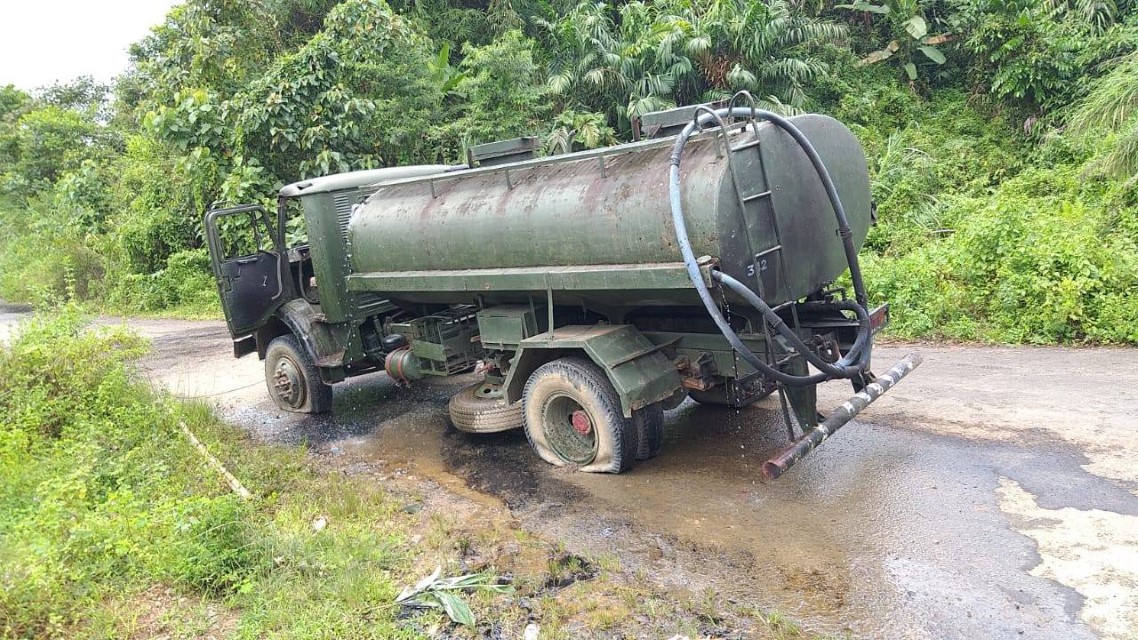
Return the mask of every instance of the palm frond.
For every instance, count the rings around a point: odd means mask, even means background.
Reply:
[[[1097,81],[1088,96],[1076,110],[1069,120],[1070,129],[1078,135],[1086,135],[1097,129],[1117,129],[1138,114],[1138,51],[1127,56],[1109,73]]]

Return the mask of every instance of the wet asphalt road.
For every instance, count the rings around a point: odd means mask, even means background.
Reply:
[[[722,597],[778,608],[812,631],[870,638],[1138,638],[1138,409],[1138,370],[1133,349],[1062,349],[917,346],[877,348],[877,370],[912,348],[922,351],[927,363],[778,482],[762,480],[760,463],[786,440],[772,400],[738,411],[686,403],[668,414],[663,454],[618,477],[580,474],[554,469],[535,458],[521,433],[471,437],[447,428],[446,399],[470,378],[399,388],[383,374],[370,374],[337,387],[334,414],[318,417],[281,414],[266,399],[259,361],[232,359],[227,333],[219,323],[142,320],[129,323],[154,341],[154,353],[143,365],[153,380],[178,395],[211,401],[229,420],[272,442],[306,444],[331,461],[378,460],[467,486],[499,498],[527,528],[585,552],[614,554],[625,567],[661,584],[694,590],[713,589]],[[823,410],[846,399],[849,387],[833,382],[820,394]],[[0,335],[13,316],[0,313]]]

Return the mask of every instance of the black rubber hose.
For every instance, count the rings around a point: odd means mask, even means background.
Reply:
[[[739,107],[719,110],[698,117],[688,124],[678,136],[670,158],[669,183],[669,195],[677,241],[690,279],[706,309],[723,335],[743,359],[765,375],[789,385],[800,386],[815,384],[834,377],[852,378],[862,373],[868,365],[868,343],[870,327],[864,320],[869,315],[865,312],[866,296],[848,219],[829,174],[812,144],[798,128],[781,116],[764,110]],[[748,349],[723,316],[707,287],[691,246],[682,209],[682,195],[680,189],[680,162],[687,140],[704,122],[719,119],[725,116],[735,116],[761,118],[779,126],[793,137],[807,155],[819,176],[834,209],[849,266],[862,321],[854,348],[835,366],[818,359],[827,366],[822,373],[806,376],[791,375],[769,365]],[[803,355],[810,360],[815,354],[780,320],[776,329],[795,346],[801,345]],[[770,307],[763,302],[757,309],[761,312]]]
[[[686,231],[686,227],[681,214],[676,221],[677,238],[684,256],[688,271],[697,292],[715,323],[734,350],[750,365],[770,378],[791,386],[803,386],[822,382],[831,378],[826,373],[820,373],[809,376],[798,376],[786,373],[766,363],[749,349],[730,326],[718,308],[702,278],[699,268],[692,252]]]
[[[871,328],[869,314],[857,304],[843,307],[835,307],[855,312],[859,320],[859,332],[854,344],[849,353],[835,364],[828,363],[810,349],[760,297],[740,281],[720,271],[714,271],[711,277],[726,286],[762,313],[765,320],[776,331],[787,339],[793,349],[801,353],[806,360],[822,372],[834,377],[845,378],[860,374],[864,369],[864,365],[860,365],[858,356],[862,353]]]

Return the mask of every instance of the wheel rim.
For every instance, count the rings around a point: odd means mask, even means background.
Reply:
[[[473,397],[483,400],[492,401],[503,398],[503,394],[501,385],[488,382],[483,382],[477,385],[473,391]]]
[[[298,364],[287,356],[282,356],[273,369],[273,389],[278,398],[288,406],[294,408],[303,406],[305,391],[303,375]]]
[[[542,426],[547,441],[558,456],[570,463],[581,465],[589,463],[596,457],[598,444],[596,424],[588,412],[573,398],[564,394],[558,394],[550,397],[545,403],[542,412]]]

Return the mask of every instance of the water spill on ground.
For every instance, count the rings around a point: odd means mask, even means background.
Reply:
[[[761,462],[785,440],[775,404],[766,401],[746,410],[705,407],[689,402],[667,415],[666,444],[660,456],[618,476],[582,474],[556,469],[536,460],[522,432],[477,436],[458,433],[446,425],[445,400],[466,381],[456,380],[400,389],[380,375],[354,381],[337,396],[335,417],[288,417],[273,426],[250,424],[275,442],[308,442],[317,452],[387,460],[501,499],[525,526],[583,553],[615,555],[626,567],[666,586],[714,590],[722,596],[786,612],[813,631],[868,637],[927,638],[1094,638],[1079,618],[1081,599],[1074,590],[1026,571],[1040,562],[1033,541],[1011,529],[995,498],[1000,477],[1014,477],[1029,490],[1064,501],[1062,490],[1134,509],[1131,494],[1080,469],[1085,459],[1062,442],[1030,451],[1005,443],[980,443],[857,422],[780,481],[767,482],[760,475]],[[229,416],[238,422],[262,412],[238,409]]]

